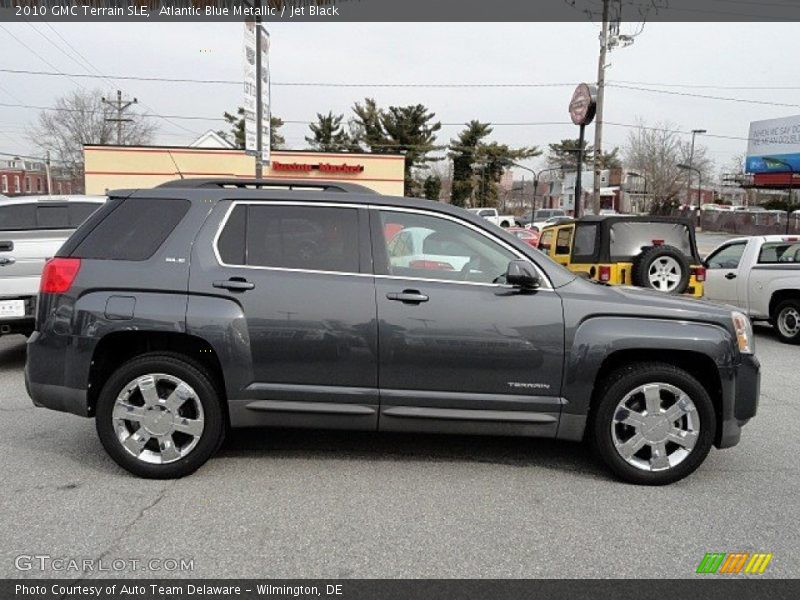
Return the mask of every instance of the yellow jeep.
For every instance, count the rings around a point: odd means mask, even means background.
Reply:
[[[702,298],[705,270],[697,249],[694,226],[689,220],[669,217],[639,216],[588,216],[577,220],[544,228],[540,234],[539,249],[570,270],[595,280],[615,285],[630,285],[648,288],[671,294],[686,294]]]

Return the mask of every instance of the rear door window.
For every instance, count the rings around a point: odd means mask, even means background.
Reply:
[[[128,198],[111,212],[80,242],[71,255],[78,258],[141,261],[151,258],[172,232],[190,208],[190,201],[180,199],[166,199]]]
[[[257,205],[239,205],[232,212],[218,239],[217,248],[223,263],[230,265],[296,269],[331,272],[359,273],[358,209],[350,208],[272,205]]]

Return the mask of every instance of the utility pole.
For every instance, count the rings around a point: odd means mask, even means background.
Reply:
[[[46,169],[47,191],[48,195],[52,195],[52,188],[51,167],[51,163],[50,152],[48,149],[46,153],[45,167]]]
[[[605,71],[607,67],[607,55],[617,47],[624,48],[634,43],[635,35],[620,34],[620,22],[621,16],[610,23],[610,8],[611,0],[602,0],[603,4],[602,13],[602,22],[600,38],[600,53],[598,63],[598,70],[595,127],[594,154],[594,173],[593,208],[595,213],[599,212],[600,204],[601,171],[603,158],[602,153],[605,85]]]
[[[110,122],[116,122],[117,126],[117,145],[122,145],[122,124],[125,122],[132,122],[133,119],[123,117],[124,111],[128,109],[130,106],[138,103],[137,97],[131,100],[123,99],[121,90],[117,90],[116,101],[111,101],[105,98],[106,97],[101,98],[101,102],[108,105],[115,109],[117,114],[116,118],[106,118],[105,121]]]
[[[600,51],[598,64],[596,109],[595,124],[594,157],[594,177],[592,203],[593,212],[599,215],[600,205],[600,198],[602,158],[603,117],[604,103],[605,73],[609,43],[609,10],[610,0],[603,0],[602,19],[602,25],[600,37]]]

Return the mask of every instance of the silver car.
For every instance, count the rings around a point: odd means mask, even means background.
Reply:
[[[54,255],[75,229],[106,201],[105,196],[29,196],[0,199],[0,335],[14,333],[29,334],[33,330],[35,315],[35,304],[41,275],[45,261]]]

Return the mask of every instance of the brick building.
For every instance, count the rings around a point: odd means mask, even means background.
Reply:
[[[77,187],[68,174],[56,168],[51,168],[52,191],[47,189],[47,177],[45,163],[16,157],[9,160],[0,160],[0,194],[7,196],[33,195],[44,194],[72,194],[78,192]]]

